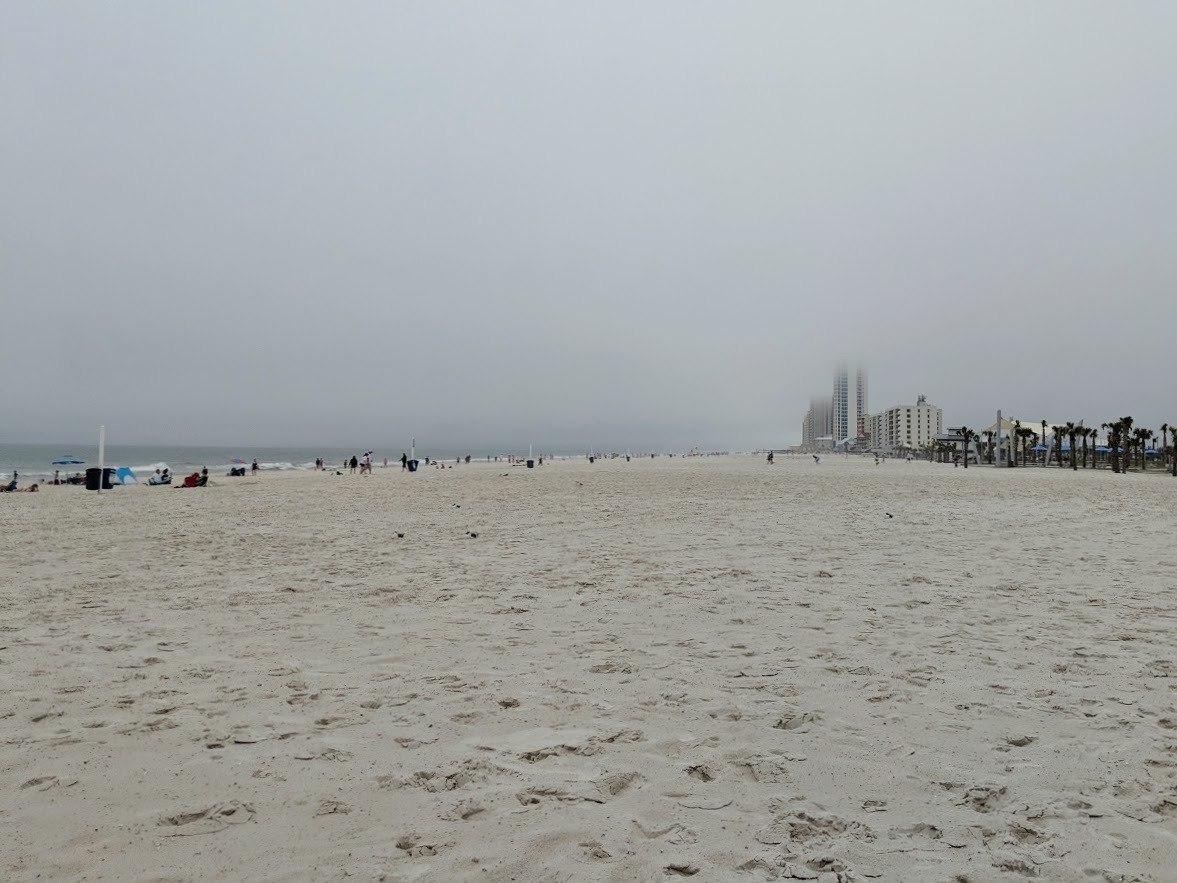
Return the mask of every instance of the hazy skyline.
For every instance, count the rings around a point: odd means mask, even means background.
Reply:
[[[0,39],[0,288],[3,298],[5,404],[0,443],[88,440],[100,422],[124,443],[346,444],[430,437],[439,446],[486,442],[744,448],[795,443],[811,396],[829,394],[833,364],[844,358],[868,367],[872,411],[927,395],[950,424],[990,422],[996,408],[1025,419],[1101,421],[1131,413],[1142,426],[1177,421],[1172,385],[1177,319],[1177,122],[1171,109],[1177,89],[1177,6],[1162,3],[812,4],[747,3],[97,4],[7,4]]]

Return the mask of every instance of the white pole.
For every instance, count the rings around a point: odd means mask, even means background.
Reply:
[[[997,415],[996,429],[996,437],[993,441],[995,456],[995,461],[994,465],[998,467],[1002,467],[1002,459],[1004,452],[1002,429],[1001,409],[997,409]]]
[[[411,440],[411,448],[410,459],[415,459],[415,436]]]
[[[99,472],[98,491],[100,494],[104,480],[105,430],[104,425],[99,427],[99,449],[98,453],[99,467]]]

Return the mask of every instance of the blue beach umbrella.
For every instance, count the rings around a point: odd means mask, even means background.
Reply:
[[[1044,452],[1050,449],[1046,445],[1039,444],[1032,447],[1031,450],[1038,452]]]
[[[63,456],[51,462],[51,465],[59,466],[64,465],[82,465],[86,462],[71,455],[63,455]]]
[[[1111,448],[1101,445],[1095,447],[1094,450],[1097,453],[1107,453],[1111,452]]]

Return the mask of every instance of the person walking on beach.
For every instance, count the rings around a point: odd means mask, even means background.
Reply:
[[[357,458],[354,454],[350,459],[349,464],[351,473],[355,474],[357,468],[358,462]]]
[[[773,465],[774,461],[774,453],[770,450],[767,455],[766,461],[768,465]],[[627,454],[627,462],[629,458]]]
[[[251,469],[251,476],[256,477],[259,470],[259,466],[255,457],[252,462]]]
[[[406,470],[407,466],[408,458],[406,453],[402,452],[402,456],[401,456],[400,460],[402,467],[402,471]]]

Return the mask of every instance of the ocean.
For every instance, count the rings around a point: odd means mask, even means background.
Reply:
[[[315,458],[323,457],[329,467],[339,467],[345,458],[362,456],[366,448],[347,449],[340,447],[199,447],[152,445],[107,445],[105,453],[105,465],[112,467],[128,466],[140,477],[144,478],[165,465],[178,475],[207,467],[212,475],[227,473],[235,458],[245,461],[247,467],[256,458],[261,470],[313,470]],[[86,445],[0,445],[0,479],[9,480],[14,470],[20,475],[22,487],[28,481],[39,481],[52,476],[55,469],[60,469],[62,476],[98,466],[97,442]],[[485,461],[487,455],[504,455],[503,451],[470,449],[460,451],[440,448],[432,449],[418,445],[415,455],[420,459],[452,460],[469,454],[473,459]],[[390,464],[398,461],[404,448],[373,451],[373,464],[380,465],[386,456]],[[71,456],[85,462],[76,466],[54,466],[52,461]]]

